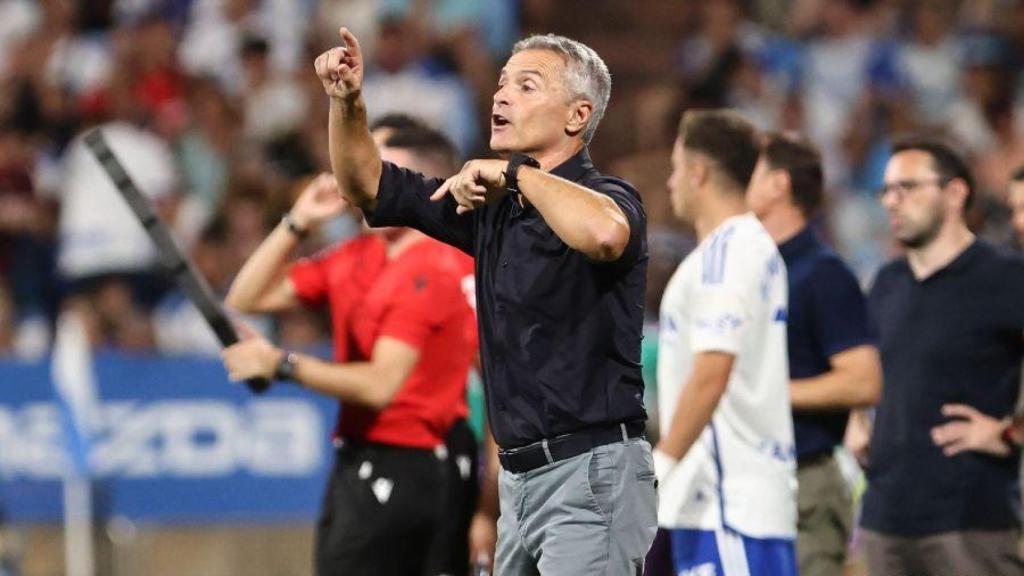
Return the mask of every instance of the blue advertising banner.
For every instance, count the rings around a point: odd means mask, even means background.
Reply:
[[[244,521],[310,521],[316,518],[333,457],[330,438],[337,410],[337,403],[286,384],[275,385],[268,393],[256,397],[243,386],[228,382],[222,364],[212,359],[137,357],[101,353],[96,356],[95,369],[101,402],[98,432],[89,455],[97,489],[99,513],[123,516],[140,522],[201,523]],[[61,481],[67,461],[49,364],[0,362],[0,512],[7,522],[58,522],[62,516]]]

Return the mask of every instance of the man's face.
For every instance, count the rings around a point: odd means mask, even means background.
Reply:
[[[515,54],[510,58],[501,72],[497,90],[493,98],[490,146],[495,152],[517,152],[529,154],[550,149],[567,136],[566,129],[574,105],[564,82],[565,62],[559,54],[545,50],[525,50]]]
[[[677,138],[671,155],[672,171],[667,182],[670,195],[670,202],[675,216],[685,222],[692,223],[695,219],[696,213],[695,188],[692,184],[690,171],[691,167],[687,157],[687,153],[681,139]]]
[[[947,198],[944,188],[947,183],[935,172],[930,154],[917,150],[908,150],[893,155],[886,167],[881,201],[889,215],[892,233],[899,243],[909,248],[920,248],[929,244],[937,235],[948,215]]]
[[[1008,191],[1008,202],[1012,212],[1012,218],[1011,220],[1015,238],[1018,246],[1024,247],[1024,180],[1020,181],[1015,181],[1011,183]]]
[[[773,171],[766,159],[761,155],[756,165],[746,192],[746,201],[750,210],[759,218],[764,218],[771,210],[777,196],[776,183],[773,177]]]
[[[383,144],[394,132],[389,128],[374,130],[371,134],[378,145],[381,159],[401,167],[421,173],[430,178],[443,178],[447,176],[443,168],[423,156],[408,149],[387,147]],[[378,234],[390,242],[396,240],[409,230],[408,228],[396,227],[370,228],[371,233]]]

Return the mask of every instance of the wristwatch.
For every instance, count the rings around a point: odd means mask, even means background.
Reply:
[[[290,232],[300,239],[304,239],[308,234],[309,230],[298,225],[290,213],[285,213],[282,218],[282,222]]]
[[[276,368],[273,377],[275,380],[288,381],[294,380],[296,368],[297,357],[295,353],[286,351]]]
[[[512,192],[519,192],[518,177],[519,168],[524,165],[540,169],[540,163],[535,159],[526,155],[518,153],[513,153],[509,158],[507,166],[505,171],[506,189]]]

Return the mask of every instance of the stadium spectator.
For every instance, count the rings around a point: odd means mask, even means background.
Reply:
[[[1024,357],[1024,310],[1019,303],[1024,290],[1024,260],[973,236],[963,219],[975,193],[973,175],[963,160],[951,147],[937,140],[909,139],[897,143],[887,167],[880,199],[890,216],[893,237],[906,249],[906,255],[886,265],[878,274],[869,296],[869,315],[878,331],[884,378],[882,397],[877,408],[868,455],[868,484],[861,521],[870,574],[879,576],[904,573],[1009,575],[1022,573],[1017,548],[1019,508],[1014,496],[1020,467],[1017,457],[996,459],[962,451],[962,439],[943,425],[966,414],[944,406],[955,402],[998,419],[1012,413],[1018,395],[1021,362]]]
[[[285,377],[319,393],[340,398],[342,405],[337,432],[341,447],[318,527],[316,563],[317,574],[443,574],[452,568],[440,565],[449,559],[434,544],[450,522],[458,521],[465,526],[461,536],[465,541],[469,515],[456,519],[448,499],[448,467],[441,462],[445,438],[464,404],[466,378],[476,351],[474,316],[464,289],[465,278],[473,272],[469,257],[408,228],[391,228],[360,236],[309,259],[288,266],[287,257],[307,232],[348,208],[330,175],[322,175],[304,191],[282,223],[249,259],[229,292],[228,305],[246,312],[275,312],[299,306],[328,305],[332,315],[335,364],[278,349],[261,338],[253,338],[224,351],[225,362],[234,380],[257,375]],[[434,133],[432,151],[421,154],[424,142],[402,143],[400,139],[416,137],[400,129],[383,144],[381,156],[428,173],[437,172],[438,143],[444,138]],[[461,546],[462,573],[467,572],[468,550]],[[451,148],[440,169],[451,168]]]
[[[881,393],[881,364],[869,330],[865,299],[853,273],[833,250],[823,243],[809,224],[822,203],[823,174],[819,152],[803,138],[775,133],[764,136],[761,154],[747,193],[748,205],[777,244],[786,266],[788,282],[787,346],[797,461],[798,500],[797,549],[799,573],[805,576],[825,576],[842,574],[852,527],[852,505],[849,491],[833,452],[843,441],[850,410],[875,405]]]
[[[453,140],[462,154],[467,154],[473,150],[479,137],[478,131],[475,99],[472,92],[460,77],[447,72],[435,73],[428,68],[427,55],[424,51],[422,33],[416,21],[394,15],[386,15],[380,20],[376,48],[376,59],[367,70],[364,88],[367,99],[376,104],[370,112],[371,121],[383,115],[398,112],[411,114],[440,130]]]
[[[796,497],[795,457],[786,365],[786,269],[774,242],[754,215],[747,212],[744,195],[760,152],[753,125],[733,111],[688,111],[682,119],[672,157],[673,171],[668,182],[675,216],[694,224],[700,244],[683,262],[667,286],[662,302],[658,361],[659,407],[662,434],[654,454],[659,486],[659,525],[669,532],[676,573],[775,576],[795,575]]]
[[[375,226],[410,224],[475,256],[482,363],[490,422],[502,463],[496,570],[500,574],[638,572],[655,532],[655,483],[648,445],[641,437],[646,419],[639,363],[646,261],[645,216],[638,194],[626,182],[598,173],[586,151],[610,95],[610,76],[600,56],[581,43],[554,35],[530,37],[517,44],[503,70],[493,101],[490,147],[507,159],[470,161],[449,180],[427,179],[381,161],[366,126],[367,101],[362,95],[364,64],[357,40],[344,28],[340,30],[346,46],[329,50],[316,59],[317,72],[331,101],[331,156],[341,189]]]
[[[96,319],[91,323],[93,340],[137,350],[152,348],[151,335],[147,336],[148,312],[167,288],[167,279],[160,271],[155,247],[106,174],[78,137],[67,149],[64,162],[57,260],[58,271],[65,285],[65,299],[83,314]],[[156,204],[157,211],[171,224],[179,193],[176,169],[170,148],[163,139],[147,130],[120,121],[101,125],[111,148],[119,157],[140,190]]]
[[[876,4],[875,0],[823,0],[821,33],[806,43],[800,84],[802,91],[803,127],[808,135],[822,150],[825,171],[829,184],[845,182],[850,175],[851,159],[845,153],[844,140],[850,132],[863,129],[862,116],[871,110],[872,97],[876,92],[890,92],[896,79],[891,50],[876,37],[872,12]]]

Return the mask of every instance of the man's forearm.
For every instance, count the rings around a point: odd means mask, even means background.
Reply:
[[[480,497],[476,512],[485,514],[492,518],[496,519],[499,514],[498,478],[500,471],[500,464],[498,458],[498,447],[487,425],[485,429],[485,437],[483,454],[484,462],[482,478],[480,480]]]
[[[870,389],[866,390],[862,382],[854,376],[831,371],[816,377],[790,381],[791,404],[794,410],[818,411],[843,410],[873,406],[877,401],[877,397]]]
[[[630,236],[629,222],[619,206],[609,197],[538,169],[523,166],[517,176],[520,190],[541,215],[554,232],[569,246],[595,260],[612,261],[619,258],[628,244]]]
[[[816,377],[792,380],[790,384],[790,394],[792,407],[796,410],[820,411],[841,410],[870,407],[877,403],[881,394],[882,379],[880,362],[877,351],[873,346],[863,345],[833,355],[830,359],[832,369]]]
[[[329,118],[329,146],[332,169],[342,194],[351,204],[364,209],[374,209],[382,166],[379,152],[369,132],[365,104],[360,96],[351,101],[335,98],[331,99]]]
[[[338,363],[327,362],[315,357],[297,353],[295,367],[295,378],[303,387],[321,394],[377,410],[383,409],[390,401],[392,395],[380,385],[381,375],[376,366],[370,362]]]
[[[284,270],[289,256],[300,240],[282,224],[277,226],[246,261],[233,282],[225,301],[228,306],[240,312],[264,312],[260,308],[260,302],[264,295],[284,280]]]
[[[684,386],[679,398],[678,403],[666,435],[662,437],[657,449],[675,459],[682,459],[697,440],[711,419],[718,404],[726,388],[727,380],[715,379],[697,379],[691,378]]]

